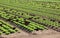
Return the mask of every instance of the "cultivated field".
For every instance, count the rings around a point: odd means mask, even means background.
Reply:
[[[0,38],[60,38],[60,1],[58,0],[0,0]]]

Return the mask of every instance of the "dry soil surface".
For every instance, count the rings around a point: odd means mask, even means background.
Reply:
[[[7,35],[1,35],[4,36],[6,38],[60,38],[60,32],[57,32],[53,30],[49,29],[49,30],[40,31],[36,31],[32,33],[27,33],[21,30],[20,33],[18,33]]]

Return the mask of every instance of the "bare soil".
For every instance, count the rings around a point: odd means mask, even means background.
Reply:
[[[32,33],[27,33],[21,30],[20,29],[20,33],[16,33],[8,35],[0,35],[6,38],[60,38],[60,32],[57,32],[53,30],[49,29],[49,30],[40,31],[36,31]]]

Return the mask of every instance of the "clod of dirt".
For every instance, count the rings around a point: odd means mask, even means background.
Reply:
[[[25,25],[29,25],[30,22],[26,21],[24,21],[25,23]]]

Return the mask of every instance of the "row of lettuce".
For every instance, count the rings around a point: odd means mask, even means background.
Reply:
[[[50,14],[49,13],[46,14],[46,13],[42,13],[42,12],[41,13],[39,12],[40,14],[37,13],[37,11],[32,11],[32,10],[25,10],[25,9],[17,10],[17,9],[12,9],[12,8],[3,8],[1,7],[0,15],[3,18],[7,19],[7,20],[12,21],[14,23],[20,26],[20,27],[23,27],[23,28],[27,29],[26,31],[28,31],[29,30],[29,32],[31,32],[37,29],[38,30],[38,29],[43,29],[44,27],[46,28],[45,26],[49,27],[55,30],[59,31],[60,29],[59,28],[60,28],[60,23],[58,23],[57,21],[55,21],[57,19],[58,20],[59,18],[58,18],[59,16],[56,15]],[[34,24],[33,28],[29,26],[30,23],[33,23]],[[22,20],[19,20],[22,17],[23,20],[24,20],[23,23],[22,23]],[[35,28],[35,24],[37,23],[38,25],[37,25],[38,27]],[[54,21],[50,20],[52,18],[52,19],[55,19]],[[47,16],[45,18],[41,18],[45,16]],[[28,23],[28,25],[25,24],[27,22]],[[29,21],[26,21],[26,19],[29,20]],[[41,25],[42,25],[42,28],[41,28]],[[48,20],[47,17],[49,18]],[[38,14],[37,16],[36,14]],[[15,19],[14,21],[13,19]],[[30,13],[30,12],[32,12]],[[30,21],[32,21],[30,22]],[[20,24],[22,24],[20,25]],[[21,25],[23,25],[21,26]],[[33,22],[34,22],[34,23]],[[25,27],[26,26],[26,27]],[[40,28],[39,28],[40,27]],[[38,29],[37,29],[38,28]]]
[[[0,35],[5,34],[7,35],[18,32],[18,28],[15,27],[10,25],[10,24],[2,20],[0,20]]]
[[[60,11],[59,11],[60,9],[52,9],[52,8],[47,8],[46,7],[44,8],[44,7],[41,7],[39,6],[39,8],[37,8],[38,6],[37,6],[34,8],[34,5],[33,8],[32,7],[26,6],[26,7],[22,7],[20,6],[18,7],[18,6],[15,6],[14,7],[10,5],[8,5],[8,8],[9,6],[12,7],[14,9],[15,7],[17,10],[20,11],[18,12],[19,13],[19,12],[23,12],[24,13],[34,14],[43,17],[43,16],[46,17],[46,18],[51,20],[51,19],[59,22],[60,21]],[[57,5],[58,7],[59,3],[57,3],[55,2],[55,3],[51,3],[51,4],[53,4],[53,5]],[[9,9],[7,8],[7,9],[4,9],[9,11]],[[50,5],[50,2],[49,2],[49,5]],[[42,4],[46,6],[45,4]],[[16,13],[17,11],[15,10]],[[43,2],[40,2],[43,3]],[[23,3],[24,4],[24,3]],[[35,4],[35,3],[34,3]],[[1,5],[1,4],[0,4]],[[3,4],[4,5],[4,4]],[[5,5],[6,6],[6,5]],[[23,6],[24,6],[24,5]],[[57,13],[58,12],[58,13]]]
[[[13,23],[15,24],[20,28],[28,32],[31,32],[37,30],[43,30],[48,28],[42,25],[29,20],[27,21],[28,20],[24,18],[20,16],[20,17],[15,14],[15,12],[11,11],[7,12],[6,10],[1,10],[0,13],[0,17],[12,22]],[[12,12],[13,12],[13,13],[12,14]],[[26,23],[27,23],[27,24],[26,25]]]

